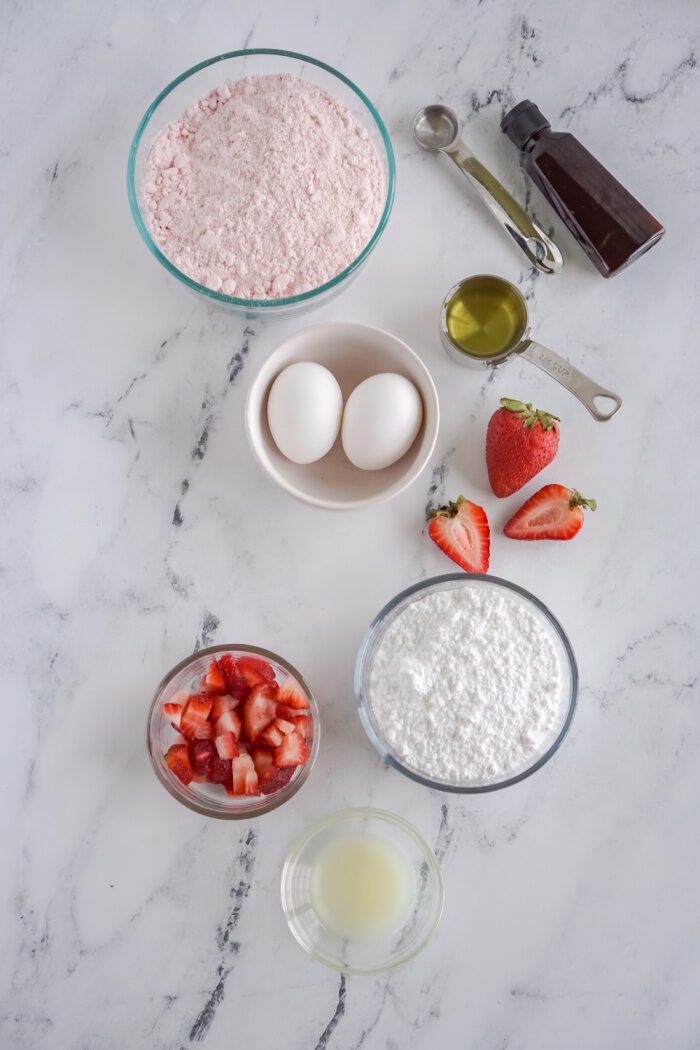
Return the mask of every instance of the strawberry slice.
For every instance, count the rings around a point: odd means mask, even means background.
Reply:
[[[278,717],[275,720],[273,724],[282,734],[287,735],[291,734],[295,729],[294,723]]]
[[[311,720],[308,715],[297,715],[292,720],[298,733],[299,733],[304,740],[308,739],[310,734]]]
[[[218,666],[225,680],[227,692],[238,701],[244,699],[248,689],[247,683],[241,674],[236,661],[230,653],[222,655],[218,660]]]
[[[289,707],[283,704],[277,704],[277,712],[278,716],[286,720],[293,719],[301,714],[309,715],[309,708],[300,709]]]
[[[255,656],[250,655],[240,657],[236,660],[238,671],[250,688],[267,683],[271,685],[276,685],[276,680],[275,673],[271,665],[263,659]]]
[[[211,741],[206,741],[198,740],[190,745],[189,754],[191,765],[195,774],[204,778],[208,778],[210,774],[212,762],[216,757],[216,752],[214,746]]]
[[[264,778],[260,781],[260,789],[263,795],[271,794],[287,784],[296,771],[298,767],[294,766],[290,766],[278,768],[273,765],[268,771]]]
[[[163,711],[165,715],[171,722],[174,728],[179,729],[182,711],[182,705],[177,703],[164,703],[163,707]]]
[[[489,565],[490,539],[490,531],[488,522],[484,509],[460,496],[457,501],[452,501],[447,505],[432,511],[429,516],[431,520],[428,531],[431,538],[441,550],[467,572],[476,573],[486,573]]]
[[[231,733],[237,738],[241,735],[241,721],[237,713],[232,710],[225,711],[217,720],[215,734],[217,736],[227,732]]]
[[[275,721],[265,728],[259,736],[258,741],[263,744],[274,749],[280,745],[284,738],[285,734],[276,726]]]
[[[192,735],[195,740],[202,740],[209,741],[214,739],[215,733],[215,727],[210,721],[206,721],[200,725],[196,726]]]
[[[216,660],[212,660],[205,676],[203,677],[201,685],[202,691],[208,695],[224,694],[226,691],[226,683]]]
[[[525,502],[506,524],[503,531],[509,538],[521,540],[569,540],[579,532],[584,520],[584,507],[596,511],[597,501],[584,498],[578,491],[556,484],[550,484],[541,489]]]
[[[212,759],[209,773],[207,779],[212,783],[222,784],[226,787],[227,791],[232,791],[232,761],[219,758],[218,754],[215,754]]]
[[[224,759],[232,759],[238,757],[239,751],[237,743],[237,739],[233,732],[227,731],[216,736],[214,743],[219,758]]]
[[[259,783],[258,778],[251,755],[246,754],[233,759],[231,764],[233,781],[233,791],[234,795],[255,795],[259,794]]]
[[[274,689],[267,683],[254,686],[242,707],[242,722],[245,735],[251,743],[256,742],[258,737],[277,715],[277,706],[274,700]]]
[[[186,787],[192,780],[194,775],[188,752],[187,744],[174,744],[169,748],[164,757],[165,762],[174,774]]]
[[[240,701],[229,694],[213,697],[210,714],[210,718],[214,723],[226,711],[232,710],[236,708]]]
[[[206,723],[211,707],[211,700],[206,697],[194,695],[190,696],[181,713],[180,726],[180,730],[184,735],[190,739],[196,738],[196,730],[201,727]]]
[[[276,767],[296,766],[305,764],[309,756],[309,751],[304,740],[296,730],[294,732],[286,736],[282,742],[274,751],[274,763]]]
[[[280,686],[276,697],[278,704],[282,704],[291,709],[307,709],[309,705],[307,697],[297,680],[289,673],[282,682]]]
[[[271,768],[274,770],[272,753],[266,748],[257,746],[251,749],[250,755],[260,782],[262,783]]]

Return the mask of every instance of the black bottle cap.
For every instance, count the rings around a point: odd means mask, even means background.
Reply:
[[[533,102],[529,100],[523,100],[506,113],[501,122],[500,128],[514,144],[517,148],[522,150],[533,136],[544,129],[552,127]]]

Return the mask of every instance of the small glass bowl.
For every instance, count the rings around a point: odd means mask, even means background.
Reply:
[[[329,815],[308,829],[294,844],[287,855],[281,878],[281,897],[283,910],[290,930],[303,949],[314,958],[331,968],[347,974],[368,975],[395,969],[416,956],[428,943],[440,920],[444,899],[444,883],[435,854],[411,824],[391,812],[370,808],[353,808]],[[326,845],[344,836],[372,835],[385,841],[406,859],[415,893],[409,919],[398,932],[369,939],[347,939],[330,930],[317,915],[312,898],[312,875],[314,863]]]
[[[508,581],[490,575],[455,573],[434,577],[414,585],[399,593],[379,612],[370,625],[359,648],[355,670],[355,690],[360,720],[371,742],[387,764],[418,783],[444,791],[467,794],[493,791],[518,783],[542,767],[557,751],[568,732],[574,715],[578,689],[578,673],[574,653],[564,630],[546,606],[528,591]],[[502,777],[457,784],[432,778],[419,769],[411,767],[397,755],[383,737],[372,710],[370,681],[373,659],[388,627],[407,606],[437,591],[475,586],[505,590],[510,598],[525,604],[549,629],[558,653],[562,676],[558,716],[554,727],[542,742],[539,750],[526,766],[512,771]]]
[[[247,49],[221,54],[201,62],[181,74],[165,87],[149,107],[138,125],[130,150],[127,168],[127,189],[130,208],[139,233],[156,259],[185,286],[215,304],[248,317],[280,317],[299,312],[331,299],[354,277],[378,242],[391,213],[395,189],[395,159],[389,135],[376,109],[360,89],[344,75],[327,64],[303,54],[276,49]],[[288,298],[259,300],[238,298],[207,288],[180,271],[162,252],[153,240],[144,217],[143,187],[148,153],[154,139],[167,124],[177,120],[192,103],[223,83],[237,80],[245,75],[289,73],[322,88],[345,104],[367,132],[376,150],[384,177],[385,195],[383,208],[375,231],[358,256],[339,274],[319,287]]]
[[[188,808],[207,817],[226,819],[248,819],[272,811],[290,799],[304,784],[316,759],[320,742],[320,727],[318,707],[312,693],[304,679],[295,668],[280,656],[263,648],[235,643],[205,648],[186,658],[168,672],[157,687],[149,712],[147,724],[147,745],[154,770],[161,783],[174,798]],[[226,653],[238,657],[250,655],[261,657],[271,664],[279,681],[288,673],[294,676],[306,694],[311,714],[310,735],[306,740],[311,752],[305,765],[297,768],[287,784],[271,794],[255,796],[229,796],[222,785],[192,781],[187,787],[180,781],[164,761],[166,750],[179,738],[163,711],[163,706],[178,690],[199,693],[199,684],[211,661]]]

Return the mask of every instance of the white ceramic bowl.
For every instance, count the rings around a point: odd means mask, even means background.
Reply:
[[[439,427],[439,401],[432,377],[418,355],[394,335],[376,327],[347,323],[329,323],[303,329],[287,338],[265,361],[253,381],[247,398],[245,414],[247,436],[252,451],[261,468],[276,484],[296,498],[318,507],[335,510],[358,509],[386,501],[406,489],[426,467],[434,449]],[[336,377],[345,400],[360,382],[376,373],[393,372],[406,376],[417,387],[423,403],[423,419],[419,433],[411,447],[400,460],[383,470],[365,471],[354,467],[346,457],[339,437],[330,452],[316,463],[302,465],[291,462],[278,451],[267,422],[267,399],[273,381],[286,366],[298,361],[315,361],[327,367]]]

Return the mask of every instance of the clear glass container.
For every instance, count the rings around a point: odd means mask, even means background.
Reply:
[[[305,951],[317,960],[338,971],[350,974],[373,974],[394,969],[416,956],[428,943],[440,920],[444,898],[443,879],[435,854],[411,824],[391,812],[369,808],[354,808],[329,815],[306,831],[294,844],[287,855],[281,878],[281,896],[283,909],[290,931]],[[319,916],[314,905],[313,882],[314,869],[319,857],[328,846],[350,836],[354,837],[368,835],[384,842],[405,861],[411,896],[407,919],[398,931],[373,937],[354,938],[341,936],[328,927]]]
[[[464,573],[454,573],[431,578],[414,585],[399,593],[379,612],[370,625],[360,646],[355,667],[355,690],[360,720],[371,742],[387,764],[418,783],[444,791],[467,794],[493,791],[518,783],[538,770],[555,754],[569,731],[575,710],[578,690],[578,672],[574,654],[565,631],[546,606],[528,591],[510,582],[493,576]],[[557,718],[553,727],[526,765],[497,778],[457,784],[435,779],[404,762],[385,740],[372,708],[371,687],[370,683],[373,659],[388,627],[407,606],[437,591],[475,586],[493,588],[506,592],[511,599],[525,604],[541,621],[548,630],[557,651],[561,672],[561,686]]]
[[[320,725],[318,707],[311,691],[304,679],[294,667],[277,654],[259,647],[237,644],[213,646],[199,651],[183,660],[168,672],[157,687],[149,712],[147,724],[147,745],[155,773],[166,790],[178,801],[190,809],[207,817],[226,819],[249,819],[275,809],[290,799],[304,784],[317,757],[320,741]],[[306,695],[311,715],[307,743],[310,753],[307,763],[297,768],[287,784],[270,794],[255,796],[229,796],[220,784],[193,781],[186,787],[164,761],[164,756],[170,745],[180,738],[163,711],[163,704],[167,702],[180,690],[197,693],[201,679],[213,659],[221,656],[229,652],[234,658],[249,655],[261,657],[271,664],[279,682],[289,673],[297,680]]]
[[[376,109],[360,89],[341,73],[324,63],[303,54],[274,49],[251,49],[225,53],[206,60],[187,70],[165,87],[149,107],[138,125],[130,150],[127,169],[127,186],[130,208],[138,230],[150,251],[166,270],[188,288],[215,304],[248,317],[280,317],[299,312],[328,300],[345,287],[363,265],[378,242],[390,215],[395,192],[395,159],[389,135]],[[166,257],[152,239],[144,215],[143,185],[147,156],[154,139],[168,123],[177,120],[192,103],[220,85],[247,75],[288,73],[321,87],[346,105],[368,133],[375,147],[384,175],[385,199],[379,222],[372,236],[358,256],[333,279],[318,287],[295,296],[279,299],[249,300],[214,291],[187,276]]]

